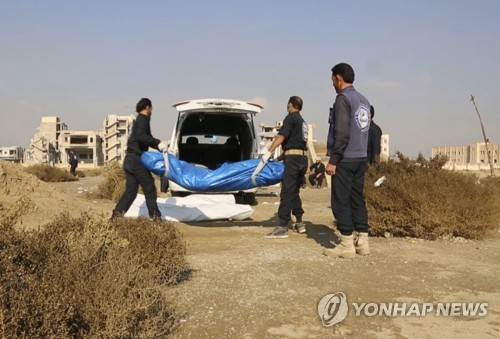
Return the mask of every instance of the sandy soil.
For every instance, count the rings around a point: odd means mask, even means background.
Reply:
[[[266,239],[262,237],[277,224],[276,214],[279,198],[266,195],[259,196],[253,219],[240,223],[224,222],[178,224],[189,245],[189,258],[193,271],[190,279],[178,287],[178,297],[186,316],[177,337],[244,338],[323,338],[328,337],[377,338],[430,338],[438,336],[444,338],[500,338],[500,296],[498,292],[500,273],[500,236],[482,241],[470,241],[462,239],[451,239],[444,241],[427,241],[418,239],[370,238],[372,255],[349,260],[326,257],[321,254],[324,247],[332,247],[331,242],[337,240],[332,228],[332,215],[329,206],[329,189],[318,190],[307,188],[301,194],[304,204],[307,235],[291,233],[288,239]],[[354,315],[353,303],[432,303],[449,302],[488,302],[488,315],[484,317],[426,316],[399,317]],[[338,292],[345,292],[350,309],[346,319],[333,327],[323,327],[317,311],[318,302],[323,296]]]
[[[324,247],[331,247],[336,238],[333,231],[328,189],[304,189],[301,193],[304,204],[307,235],[291,233],[288,239],[266,239],[262,237],[277,224],[276,214],[279,198],[271,193],[279,189],[269,189],[260,192],[252,219],[240,222],[218,221],[177,225],[183,234],[188,245],[188,258],[192,270],[183,283],[173,289],[173,295],[183,316],[176,338],[314,338],[337,337],[366,338],[500,338],[500,233],[484,241],[470,241],[462,239],[451,239],[439,241],[393,238],[370,238],[372,255],[349,260],[326,257],[321,254]],[[63,210],[76,216],[83,212],[110,214],[114,204],[110,202],[94,201],[84,198],[82,191],[94,189],[102,178],[81,178],[76,182],[39,185],[34,191],[43,193],[31,194],[38,209],[22,218],[23,227],[36,227],[53,219],[54,215]],[[435,311],[423,316],[356,316],[352,303],[397,303],[431,303],[437,307],[438,303],[454,302],[465,303],[488,303],[488,314],[482,317],[436,316]],[[346,293],[349,311],[345,320],[331,327],[324,327],[316,309],[322,296],[338,292]],[[16,198],[3,192],[0,211],[8,208]]]

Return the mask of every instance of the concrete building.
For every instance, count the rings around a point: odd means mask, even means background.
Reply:
[[[13,146],[9,147],[0,147],[0,160],[3,160],[12,162],[19,163],[23,162],[24,156],[24,148],[17,146]]]
[[[59,151],[61,155],[60,163],[67,165],[70,151],[73,150],[79,161],[79,167],[95,167],[103,165],[102,138],[99,131],[82,131],[66,130],[61,132],[58,139]]]
[[[67,129],[67,125],[61,122],[58,117],[48,116],[42,118],[41,123],[31,140],[29,145],[24,152],[24,159],[25,163],[42,163],[55,164],[60,162],[60,156],[58,143],[58,139],[61,132]]]
[[[454,170],[490,170],[485,142],[479,142],[465,146],[448,146],[432,147],[431,157],[434,157],[438,155],[443,155],[447,156],[449,160],[443,168]],[[500,168],[500,145],[488,143],[488,151],[494,168]]]
[[[390,139],[389,134],[382,134],[381,139],[381,146],[380,161],[388,161],[390,157],[390,146],[389,148],[390,143]]]
[[[272,142],[279,131],[279,129],[282,125],[282,121],[277,121],[275,125],[267,125],[263,123],[259,125],[261,128],[261,132],[256,133],[260,137],[259,148],[259,156],[262,150],[271,146]],[[274,152],[273,156],[276,158],[280,155],[281,151],[281,146],[279,146]]]
[[[102,132],[103,142],[104,163],[108,164],[115,161],[122,163],[126,154],[127,142],[135,116],[134,115],[126,116],[118,116],[114,114],[110,114],[104,119]]]
[[[258,135],[261,139],[260,147],[265,147],[269,148],[273,140],[278,133],[280,128],[282,127],[283,121],[276,121],[275,125],[267,125],[263,123],[260,124],[261,130]],[[314,140],[314,130],[315,124],[308,124],[308,149],[310,153],[311,158],[314,159],[316,158],[316,154],[315,149],[313,144]],[[281,153],[281,145],[275,151],[274,157],[277,158]]]
[[[122,163],[125,156],[128,137],[135,117],[134,115],[124,116],[120,116],[113,114],[109,114],[104,120],[102,130],[94,131],[87,131],[69,130],[67,125],[61,122],[58,117],[42,117],[42,121],[24,154],[24,160],[26,164],[43,163],[57,165],[67,165],[69,152],[73,150],[76,154],[79,160],[81,167],[95,167],[114,162]]]

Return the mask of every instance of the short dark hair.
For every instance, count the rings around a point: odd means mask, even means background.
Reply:
[[[371,104],[370,108],[371,118],[372,120],[375,114],[375,110],[373,106]]]
[[[339,63],[332,68],[332,75],[340,75],[345,82],[348,83],[353,83],[355,79],[355,74],[353,69],[349,64],[345,63]]]
[[[149,106],[152,107],[152,103],[150,99],[146,98],[141,98],[137,104],[136,105],[136,112],[139,113],[145,109]]]
[[[292,106],[300,111],[302,110],[303,102],[302,98],[301,98],[298,96],[291,96],[288,102],[288,103],[292,104]]]

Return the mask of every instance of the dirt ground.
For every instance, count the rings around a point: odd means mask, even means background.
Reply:
[[[452,239],[436,241],[394,238],[370,238],[372,255],[353,259],[336,259],[323,256],[321,250],[337,240],[332,228],[332,216],[329,204],[329,189],[305,189],[301,191],[304,208],[307,234],[290,233],[289,239],[266,239],[262,237],[277,224],[276,213],[280,199],[272,192],[279,192],[279,187],[260,190],[252,219],[238,222],[222,221],[177,224],[188,246],[188,260],[192,269],[184,281],[172,291],[182,317],[179,330],[174,334],[175,338],[315,338],[336,337],[359,338],[500,338],[500,234],[483,241]],[[65,211],[76,216],[83,212],[110,214],[114,204],[110,202],[94,201],[84,198],[84,191],[95,190],[102,177],[89,177],[75,182],[50,184],[40,183],[31,197],[38,209],[22,218],[22,227],[36,227],[52,220],[58,212]],[[377,316],[357,315],[352,303],[432,303],[435,311],[423,316]],[[324,327],[318,313],[318,303],[325,295],[342,292],[346,295],[349,311],[345,320],[331,327]],[[487,303],[487,315],[480,317],[450,316],[435,316],[437,303]],[[3,210],[16,199],[3,191],[0,201]]]

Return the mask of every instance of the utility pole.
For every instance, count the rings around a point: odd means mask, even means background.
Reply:
[[[475,98],[474,95],[471,95],[471,99],[470,100],[473,104],[474,106],[479,119],[485,144],[485,149],[487,158],[490,168],[491,176],[494,177],[495,175],[494,169],[491,157],[490,158],[489,145],[489,141],[486,136],[485,131],[480,114],[475,102]]]

